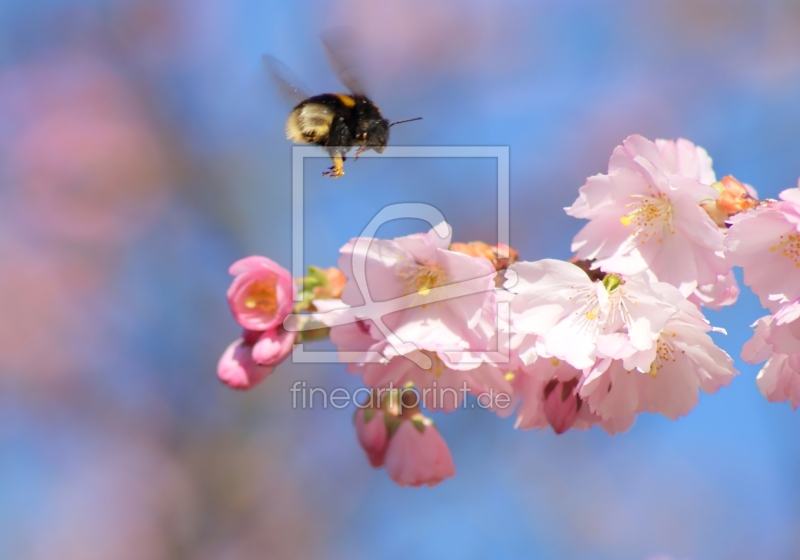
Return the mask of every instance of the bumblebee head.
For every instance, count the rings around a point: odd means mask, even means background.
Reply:
[[[388,121],[378,114],[370,117],[361,119],[358,124],[357,137],[357,142],[362,146],[368,149],[372,149],[378,153],[382,153],[385,149],[388,142],[390,125]]]

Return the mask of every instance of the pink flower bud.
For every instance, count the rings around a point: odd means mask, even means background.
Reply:
[[[566,382],[561,382],[553,378],[544,388],[544,411],[548,422],[556,434],[562,434],[572,427],[578,416],[582,402],[576,392],[578,380],[574,379]]]
[[[261,331],[273,329],[281,324],[285,318],[292,310],[296,288],[288,271],[266,257],[252,256],[238,261],[231,266],[230,272],[235,278],[228,290],[227,295],[230,307],[237,322],[246,329]]]
[[[499,243],[496,245],[489,245],[480,241],[474,241],[467,243],[453,243],[449,246],[449,250],[475,257],[480,257],[488,259],[493,265],[497,271],[505,270],[512,264],[518,261],[519,254],[516,250],[503,243]]]
[[[248,339],[252,338],[252,332],[245,332],[245,337],[236,340],[225,350],[218,364],[218,376],[222,382],[234,389],[241,390],[247,390],[251,389],[260,383],[273,371],[274,367],[270,366],[261,366],[254,361],[252,355],[253,347]]]
[[[419,415],[409,420],[402,420],[390,440],[386,452],[385,461],[388,474],[399,486],[420,486],[424,484],[433,486],[455,475],[455,470],[452,458],[446,443],[430,420]]]
[[[743,184],[731,176],[725,176],[719,181],[710,185],[721,194],[712,202],[706,202],[701,205],[718,226],[722,227],[726,227],[726,221],[732,216],[757,206],[760,202],[753,195],[746,185]]]
[[[275,367],[289,356],[292,352],[296,336],[296,333],[286,331],[282,328],[265,331],[259,338],[252,349],[252,359],[259,365]]]
[[[326,284],[321,286],[314,287],[312,291],[315,299],[340,299],[347,279],[345,275],[338,269],[333,266],[323,271],[326,278]]]
[[[361,408],[356,412],[355,419],[356,434],[359,443],[366,453],[371,465],[376,468],[380,467],[384,465],[388,440],[388,432],[385,423],[383,410],[371,408]]]

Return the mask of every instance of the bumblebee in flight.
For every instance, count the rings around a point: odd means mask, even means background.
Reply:
[[[381,113],[377,105],[367,97],[347,66],[342,64],[339,49],[335,49],[330,42],[323,39],[332,66],[341,81],[349,90],[349,94],[331,93],[309,96],[298,87],[296,81],[287,79],[290,73],[278,60],[268,55],[263,56],[265,65],[287,95],[300,101],[289,115],[286,126],[286,134],[288,139],[298,143],[316,144],[326,149],[334,165],[322,175],[337,178],[344,175],[343,165],[348,151],[356,146],[355,158],[371,148],[379,154],[384,151],[388,142],[390,127],[396,124],[422,119],[420,117],[390,123]]]

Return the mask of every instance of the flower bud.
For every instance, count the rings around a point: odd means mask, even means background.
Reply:
[[[230,307],[237,322],[246,329],[264,331],[277,328],[292,310],[294,302],[295,287],[289,272],[266,257],[253,256],[238,261],[231,266],[230,273],[235,277],[227,293]]]
[[[408,420],[402,420],[392,435],[386,450],[385,461],[388,474],[399,486],[419,486],[424,485],[433,486],[455,475],[455,470],[451,455],[447,445],[430,419],[419,414]]]
[[[759,205],[758,199],[753,196],[746,186],[731,176],[725,176],[719,181],[710,186],[720,193],[715,201],[700,204],[719,227],[727,227],[726,221],[732,216]]]
[[[576,394],[577,378],[566,382],[561,382],[553,378],[544,388],[544,411],[547,420],[556,434],[561,434],[567,431],[575,423],[582,404],[580,397]]]
[[[261,335],[253,347],[252,352],[252,357],[255,362],[260,365],[275,367],[289,356],[292,352],[297,333],[285,331],[281,326],[280,328],[266,331]]]
[[[251,389],[260,383],[273,371],[274,367],[259,365],[253,358],[253,347],[254,339],[259,333],[252,331],[245,331],[243,338],[237,339],[226,349],[218,363],[217,372],[221,381],[233,389],[242,390],[247,390]]]
[[[518,261],[518,252],[514,249],[507,245],[502,243],[492,246],[480,241],[475,241],[467,243],[451,243],[449,250],[469,255],[475,257],[482,257],[488,259],[494,266],[497,271],[505,270],[512,264]]]
[[[322,274],[324,279],[319,285],[312,288],[314,299],[340,299],[346,282],[346,277],[340,270],[335,267],[331,267],[326,270],[318,269]]]
[[[359,408],[356,413],[355,418],[356,435],[360,445],[367,455],[371,465],[376,468],[383,466],[385,462],[385,457],[388,440],[388,431],[386,426],[384,413],[382,410],[374,408]]]

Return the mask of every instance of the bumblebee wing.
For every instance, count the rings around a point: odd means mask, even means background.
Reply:
[[[300,143],[322,143],[327,139],[335,114],[334,109],[321,103],[309,102],[301,104],[292,111],[287,121],[286,129],[287,139]]]
[[[301,82],[288,67],[272,55],[264,54],[262,57],[262,61],[267,72],[276,83],[282,95],[297,104],[311,96],[306,91]]]
[[[355,57],[351,46],[343,39],[346,35],[345,30],[339,30],[326,32],[320,36],[327,53],[330,65],[336,74],[341,83],[354,95],[363,97],[367,97],[364,91],[361,80],[356,71],[356,64],[353,62]]]

